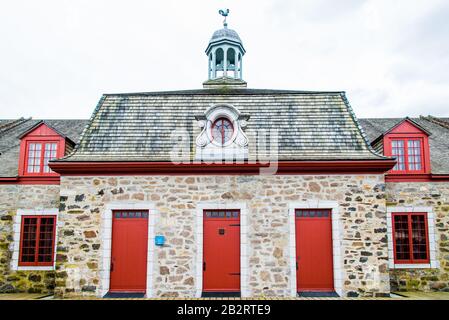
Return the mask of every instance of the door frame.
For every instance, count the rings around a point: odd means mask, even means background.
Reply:
[[[249,256],[248,225],[248,215],[246,203],[238,202],[201,202],[197,204],[195,231],[196,241],[196,253],[195,297],[200,298],[202,294],[203,284],[203,242],[204,232],[203,228],[204,214],[204,210],[236,209],[240,210],[240,289],[241,297],[250,297],[249,284]]]
[[[297,285],[296,262],[296,226],[295,213],[296,209],[331,209],[332,231],[333,270],[334,290],[339,296],[343,296],[343,277],[342,254],[342,231],[340,225],[340,216],[338,202],[335,201],[310,200],[303,202],[293,202],[289,203],[289,245],[290,267],[290,294],[293,298],[297,296]]]
[[[153,240],[155,236],[155,230],[156,218],[158,215],[158,210],[153,202],[111,202],[106,204],[101,221],[101,258],[99,266],[100,266],[100,287],[98,291],[98,297],[102,297],[108,293],[110,284],[110,270],[112,247],[112,224],[113,210],[148,210],[148,233],[147,256],[147,269],[146,292],[145,297],[149,298],[154,296],[154,292],[153,287],[154,283],[153,279],[155,260],[155,247],[153,244]]]

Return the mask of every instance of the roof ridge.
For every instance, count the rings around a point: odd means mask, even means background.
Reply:
[[[377,153],[370,143],[366,134],[363,128],[360,124],[355,114],[349,101],[346,96],[344,92],[343,94],[342,92],[341,97],[349,112],[351,117],[360,133],[365,144],[370,152],[375,155],[379,157],[384,159],[388,159],[389,158],[381,154]]]
[[[444,120],[440,118],[434,117],[430,115],[426,116],[428,117],[422,116],[420,116],[420,119],[423,119],[435,124],[439,125],[447,129],[449,129],[449,122]]]
[[[31,117],[26,119],[22,117],[21,118],[9,121],[7,123],[3,124],[0,125],[0,134],[2,134],[24,123],[32,119]]]
[[[101,106],[106,98],[107,97],[104,93],[98,102],[91,116],[88,120],[88,123],[85,125],[83,130],[78,140],[78,143],[76,144],[71,152],[65,156],[57,160],[63,160],[67,159],[71,157],[77,152],[79,147],[83,141],[85,133],[86,133],[93,123],[93,121],[97,114],[100,109]]]
[[[103,96],[121,96],[144,95],[172,95],[195,94],[217,94],[221,95],[226,94],[234,94],[238,93],[253,94],[274,94],[272,93],[281,94],[341,94],[346,92],[344,91],[321,91],[295,90],[273,89],[263,89],[241,88],[226,88],[229,90],[223,90],[220,88],[209,88],[207,89],[192,89],[178,90],[156,91],[141,92],[119,93],[104,93]]]

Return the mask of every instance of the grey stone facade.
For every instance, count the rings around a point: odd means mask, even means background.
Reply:
[[[358,176],[349,175],[345,176],[240,176],[130,177],[62,177],[61,184],[60,226],[57,256],[56,291],[58,295],[97,295],[101,292],[102,248],[102,233],[101,218],[107,203],[153,202],[158,212],[155,231],[166,236],[167,245],[155,249],[156,260],[153,269],[153,294],[159,297],[195,297],[195,276],[196,238],[200,234],[195,228],[195,217],[198,204],[202,202],[235,203],[242,202],[247,203],[248,213],[249,291],[251,296],[290,296],[289,236],[288,215],[289,203],[310,200],[338,201],[341,220],[341,242],[343,294],[351,296],[382,296],[390,293],[388,262],[383,175]]]
[[[414,290],[431,291],[440,290],[449,291],[449,182],[403,182],[399,183],[389,182],[386,189],[386,205],[390,207],[394,206],[405,207],[429,207],[433,208],[435,223],[436,258],[439,263],[439,267],[422,269],[399,269],[391,270],[390,274],[392,289],[401,291]]]
[[[14,222],[18,209],[46,209],[59,207],[59,185],[0,185],[0,292],[19,292],[42,293],[49,293],[53,292],[55,285],[55,280],[54,271],[48,271],[34,270],[30,271],[16,270],[12,269],[12,263],[14,248],[14,233],[19,232],[14,227]]]

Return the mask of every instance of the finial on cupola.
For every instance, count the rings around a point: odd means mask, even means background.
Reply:
[[[229,9],[225,9],[223,10],[219,10],[219,14],[223,16],[224,17],[224,21],[223,22],[224,28],[227,28],[227,17],[229,14],[230,10]]]

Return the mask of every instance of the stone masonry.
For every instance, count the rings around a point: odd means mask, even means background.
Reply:
[[[102,230],[101,217],[107,203],[121,201],[125,203],[142,201],[153,202],[159,213],[156,223],[156,234],[165,234],[167,241],[165,246],[156,248],[156,257],[153,272],[153,293],[159,297],[193,297],[195,293],[195,274],[196,244],[195,216],[198,202],[245,202],[248,208],[249,228],[249,288],[252,296],[289,296],[290,273],[288,242],[289,238],[288,217],[288,202],[315,200],[338,201],[340,208],[342,234],[343,294],[349,296],[384,296],[390,292],[386,228],[385,187],[383,175],[321,176],[168,176],[79,177],[61,176],[59,239],[57,249],[56,293],[60,296],[81,295],[99,295],[100,285]]]
[[[440,269],[398,269],[390,271],[392,290],[396,290],[405,291],[409,290],[436,291],[449,291],[449,183],[445,182],[421,183],[415,182],[403,183],[393,183],[389,182],[386,187],[387,201],[387,206],[397,206],[406,207],[411,206],[424,207],[433,207],[435,218],[436,244],[437,259],[440,263]]]
[[[10,292],[49,293],[53,292],[55,281],[54,271],[19,271],[11,270],[11,261],[13,249],[13,223],[18,209],[55,208],[59,208],[59,185],[0,185],[0,293]]]

